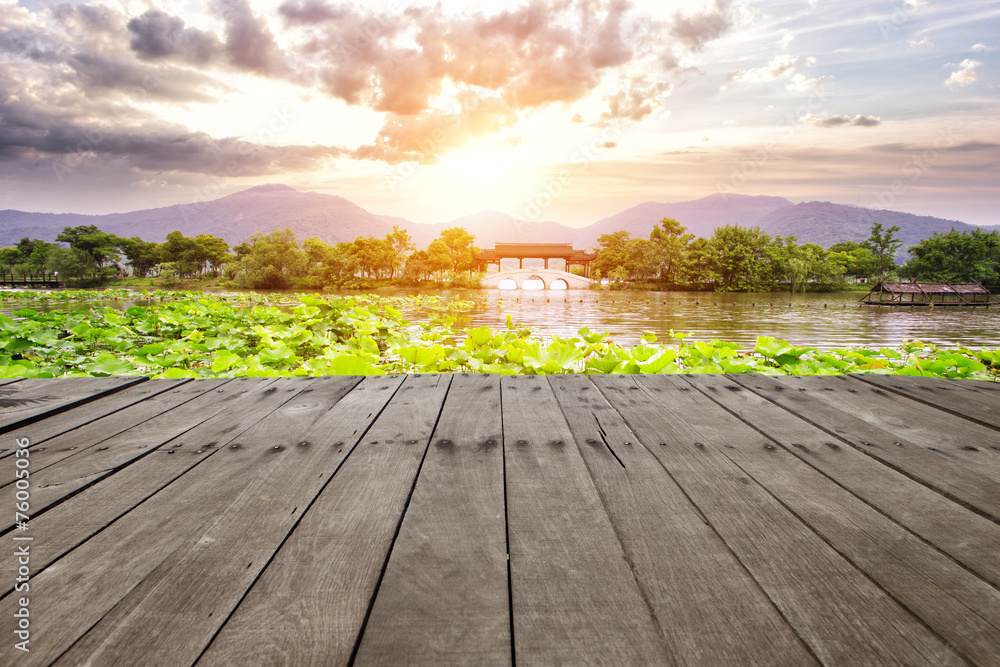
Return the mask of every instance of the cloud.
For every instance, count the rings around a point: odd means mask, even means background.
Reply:
[[[959,69],[951,73],[948,79],[945,80],[945,84],[950,87],[961,87],[975,82],[978,78],[975,71],[982,63],[979,61],[971,59],[965,59],[958,65]]]
[[[795,68],[798,58],[787,54],[776,56],[765,66],[746,70],[741,69],[730,72],[727,77],[727,82],[731,84],[742,83],[761,83],[773,81],[783,77],[790,76],[795,72]]]
[[[875,127],[881,125],[882,121],[880,117],[869,115],[855,115],[853,118],[847,115],[835,115],[824,112],[819,114],[808,114],[802,118],[803,122],[811,124],[817,127],[822,127],[827,128],[844,126],[867,127]]]
[[[287,70],[283,55],[277,46],[273,36],[266,26],[252,11],[247,0],[212,0],[211,5],[215,12],[225,20],[225,51],[231,64],[238,68],[262,74],[277,74]]]
[[[986,52],[995,51],[996,47],[990,46],[983,43],[977,43],[970,48],[974,52]]]
[[[933,46],[933,42],[927,37],[923,37],[919,39],[914,38],[909,40],[909,46],[914,49],[925,48]]]
[[[674,15],[672,24],[669,28],[669,34],[683,44],[692,51],[701,51],[707,43],[724,35],[733,26],[733,20],[729,13],[731,0],[716,0],[706,8],[701,11],[686,15],[679,11]]]
[[[156,9],[152,9],[129,21],[127,28],[133,36],[130,42],[130,47],[141,59],[150,60],[173,58],[196,65],[205,65],[222,51],[222,45],[214,35],[192,28],[186,28],[183,20]]]

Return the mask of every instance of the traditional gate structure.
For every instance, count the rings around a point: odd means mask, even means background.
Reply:
[[[497,243],[493,249],[485,249],[473,255],[479,264],[479,271],[485,271],[491,263],[496,265],[499,271],[501,259],[517,258],[519,262],[519,269],[523,269],[523,259],[544,259],[544,269],[549,269],[549,259],[561,259],[565,260],[567,272],[574,265],[584,266],[585,276],[590,276],[590,263],[597,258],[597,254],[589,253],[584,250],[575,250],[571,244],[547,243]]]

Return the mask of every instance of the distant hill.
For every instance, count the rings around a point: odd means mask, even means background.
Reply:
[[[578,248],[595,248],[600,235],[621,230],[629,231],[633,237],[645,237],[664,216],[677,219],[693,233],[707,238],[717,226],[728,224],[758,225],[771,235],[795,235],[800,243],[813,242],[826,247],[843,240],[861,241],[868,237],[873,222],[882,222],[884,226],[898,225],[904,245],[898,260],[905,260],[905,249],[936,232],[947,232],[953,227],[963,232],[976,228],[961,222],[891,211],[880,211],[822,202],[810,202],[796,205],[781,197],[716,194],[697,200],[673,203],[646,202],[584,227],[570,227],[554,222],[534,222],[516,219],[504,213],[486,211],[439,223],[423,224],[392,216],[376,215],[340,196],[299,191],[285,185],[263,185],[207,202],[105,215],[31,213],[11,210],[0,211],[0,246],[11,246],[24,237],[53,241],[62,228],[92,224],[106,232],[160,242],[174,229],[189,237],[206,232],[222,237],[232,246],[248,239],[255,233],[291,227],[300,241],[315,236],[330,243],[349,242],[360,236],[384,237],[395,225],[408,230],[418,247],[425,247],[447,227],[463,226],[476,236],[476,244],[488,248],[499,242],[571,242]],[[991,231],[1000,227],[982,228]]]
[[[700,199],[685,202],[671,203],[646,202],[599,221],[586,228],[589,232],[582,238],[589,247],[595,246],[600,235],[621,230],[629,231],[633,237],[646,237],[662,218],[672,218],[677,220],[696,236],[709,237],[716,227],[731,224],[750,226],[757,224],[765,216],[777,210],[794,206],[792,202],[781,197],[765,196],[753,196],[717,193]]]
[[[315,235],[328,242],[351,241],[359,236],[385,236],[393,227],[359,206],[339,196],[299,191],[285,185],[262,185],[208,202],[178,205],[119,214],[92,216],[69,214],[26,213],[18,211],[0,211],[0,246],[11,246],[24,236],[52,241],[64,227],[93,224],[104,231],[127,237],[138,236],[146,240],[163,241],[169,232],[179,230],[186,236],[208,233],[224,238],[231,245],[246,241],[256,232],[267,232],[291,227],[300,241]]]
[[[897,262],[906,261],[908,248],[931,236],[934,232],[945,233],[953,228],[960,232],[970,232],[977,227],[962,222],[887,210],[880,210],[814,201],[775,210],[756,223],[769,235],[796,236],[799,243],[815,243],[825,248],[842,241],[862,242],[868,238],[874,223],[880,222],[885,229],[895,225],[900,228],[896,235],[903,243],[896,257]],[[1000,230],[1000,226],[979,227],[987,232]]]

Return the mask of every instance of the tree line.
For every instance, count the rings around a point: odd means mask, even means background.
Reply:
[[[910,259],[900,267],[894,258],[902,243],[895,235],[899,226],[884,227],[880,222],[872,226],[869,238],[862,242],[845,241],[825,248],[813,243],[798,244],[795,236],[770,236],[759,228],[728,225],[717,227],[710,238],[697,238],[676,220],[665,218],[658,223],[648,238],[634,238],[625,230],[599,236],[598,258],[592,263],[592,277],[607,278],[612,284],[645,283],[668,289],[696,289],[720,291],[770,291],[775,289],[829,291],[882,279],[961,283],[978,282],[992,289],[1000,288],[1000,233],[984,231],[935,233],[909,249]]]
[[[252,289],[311,288],[365,288],[384,281],[413,285],[429,280],[464,286],[477,284],[470,271],[476,266],[474,236],[462,227],[445,228],[426,250],[417,250],[408,232],[395,227],[385,238],[359,237],[353,241],[329,244],[316,237],[307,239],[300,245],[291,229],[255,234],[250,239],[231,248],[224,239],[208,234],[186,237],[179,231],[170,232],[162,243],[117,236],[91,226],[66,227],[56,238],[56,243],[24,238],[14,247],[0,248],[0,269],[4,276],[34,277],[55,274],[67,285],[100,285],[124,276],[170,278],[221,278],[236,287]]]
[[[57,272],[64,284],[97,285],[122,276],[173,278],[219,278],[235,287],[253,289],[310,288],[368,288],[382,283],[414,285],[429,281],[469,287],[477,286],[474,236],[462,227],[445,228],[426,250],[416,248],[409,233],[396,227],[383,238],[359,237],[353,241],[331,244],[314,237],[299,243],[291,229],[256,234],[231,249],[224,240],[208,233],[186,238],[179,230],[169,233],[163,243],[116,236],[91,225],[63,229],[54,243],[24,238],[14,247],[0,248],[0,270],[4,275],[37,276]],[[826,249],[814,243],[798,244],[795,236],[770,236],[758,227],[720,226],[707,238],[697,238],[677,221],[664,217],[646,238],[632,238],[627,230],[601,235],[591,277],[608,279],[614,287],[632,283],[663,289],[702,289],[719,291],[836,290],[881,279],[910,279],[931,282],[978,282],[993,290],[1000,289],[1000,232],[936,233],[909,249],[910,259],[900,267],[893,259],[902,244],[895,235],[899,228],[874,224],[865,242],[840,242]]]

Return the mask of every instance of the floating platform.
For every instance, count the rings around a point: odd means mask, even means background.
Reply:
[[[1000,383],[869,375],[845,377],[688,376],[513,376],[459,375],[183,380],[124,378],[0,381],[0,479],[5,486],[1,665],[62,665],[548,664],[663,665],[998,665],[1000,642]],[[16,516],[17,492],[31,508]]]
[[[860,302],[867,305],[899,307],[899,306],[910,307],[918,306],[931,307],[988,307],[994,303],[992,293],[980,284],[920,283],[915,282],[905,283],[880,281]]]

